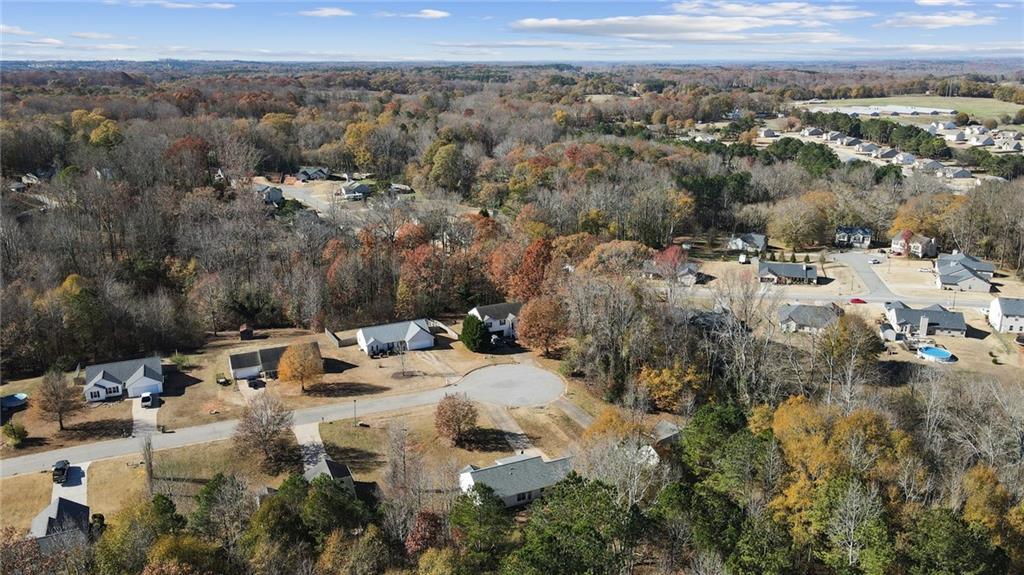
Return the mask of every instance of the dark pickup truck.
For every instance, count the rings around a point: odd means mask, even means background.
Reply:
[[[52,470],[52,481],[57,484],[62,484],[67,480],[70,468],[70,463],[66,460],[60,460],[55,463]]]

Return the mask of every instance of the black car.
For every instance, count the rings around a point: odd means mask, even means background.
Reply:
[[[52,479],[55,484],[62,484],[67,480],[70,468],[70,464],[68,460],[60,460],[54,464],[52,472]]]

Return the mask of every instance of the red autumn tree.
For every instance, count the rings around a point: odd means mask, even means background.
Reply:
[[[545,356],[549,355],[551,350],[564,335],[566,322],[564,309],[558,297],[549,295],[543,295],[532,299],[523,306],[518,320],[517,333],[518,339],[529,346],[541,348]]]
[[[190,189],[201,185],[207,180],[209,173],[210,146],[204,139],[194,136],[185,136],[172,143],[165,152],[165,157],[176,181],[182,186]]]
[[[527,248],[523,256],[522,261],[514,275],[510,278],[508,291],[513,298],[519,301],[526,302],[540,294],[542,289],[551,258],[551,243],[546,239],[540,238],[533,241]]]
[[[442,400],[438,403],[435,412],[435,427],[439,435],[451,441],[453,445],[459,445],[465,440],[470,431],[476,427],[478,412],[475,405],[466,394],[446,394]]]
[[[412,527],[405,541],[405,549],[410,556],[414,556],[429,548],[439,546],[443,531],[443,522],[441,517],[436,513],[429,511],[420,511],[416,516]]]

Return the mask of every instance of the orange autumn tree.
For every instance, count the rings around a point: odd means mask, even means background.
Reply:
[[[317,343],[294,344],[288,347],[281,357],[278,368],[278,379],[291,382],[299,381],[301,391],[306,392],[305,383],[324,374],[323,361]]]
[[[640,384],[645,389],[654,405],[659,410],[675,413],[680,412],[685,406],[700,390],[706,378],[704,374],[694,365],[683,366],[681,362],[677,360],[672,367],[660,369],[644,366],[641,370],[639,377]]]

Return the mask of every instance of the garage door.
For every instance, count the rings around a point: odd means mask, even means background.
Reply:
[[[155,382],[141,382],[129,388],[129,393],[130,397],[137,397],[144,393],[153,393],[157,394],[161,392],[161,387],[159,383]]]

